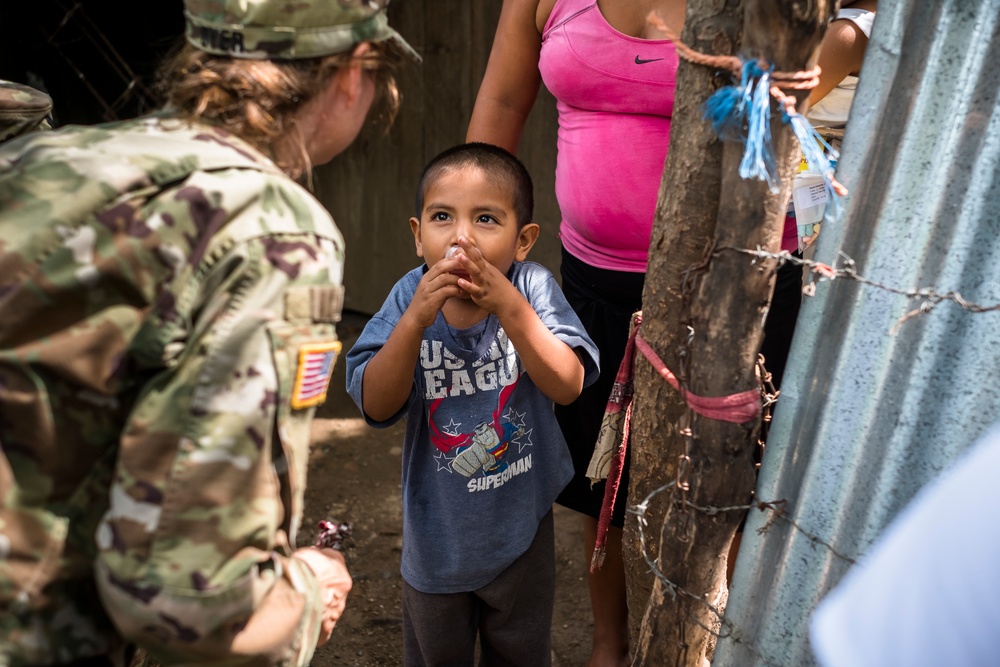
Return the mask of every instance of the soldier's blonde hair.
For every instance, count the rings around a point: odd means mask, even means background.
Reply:
[[[297,110],[321,91],[331,75],[354,59],[350,53],[336,54],[319,58],[296,60],[245,60],[211,55],[186,43],[178,53],[166,61],[160,71],[160,84],[165,102],[179,114],[192,120],[202,120],[221,126],[275,158],[281,168],[293,178],[308,174],[312,167],[303,138],[294,120]],[[369,117],[389,127],[398,111],[399,95],[395,74],[404,54],[390,42],[372,42],[370,51],[358,59],[362,68],[375,74],[376,99]]]

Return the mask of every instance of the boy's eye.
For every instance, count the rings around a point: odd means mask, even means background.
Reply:
[[[486,214],[482,214],[477,218],[477,222],[482,223],[491,224],[495,224],[498,222],[495,217]]]
[[[432,214],[430,219],[437,221],[445,221],[449,219],[449,215],[447,213],[439,211]]]

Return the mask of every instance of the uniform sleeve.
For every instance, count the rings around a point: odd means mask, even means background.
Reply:
[[[110,508],[98,527],[95,578],[105,608],[120,632],[166,664],[205,665],[308,665],[315,648],[323,610],[315,577],[305,563],[290,557],[302,513],[311,419],[315,405],[323,400],[339,345],[334,328],[341,309],[342,242],[328,215],[302,193],[269,186],[267,196],[231,204],[204,198],[193,228],[209,226],[208,244],[192,246],[190,268],[181,268],[135,339],[133,354],[140,363],[150,350],[162,351],[162,364],[149,357],[135,372],[146,373],[121,439],[119,458],[110,487]],[[167,236],[163,247],[182,247],[186,228],[175,210],[170,219],[176,230],[173,246]],[[219,227],[223,209],[242,211]],[[175,196],[187,204],[195,198],[190,189]],[[240,183],[262,177],[249,173]]]

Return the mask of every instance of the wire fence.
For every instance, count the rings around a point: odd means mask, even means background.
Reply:
[[[40,19],[35,23],[48,48],[57,55],[63,67],[73,75],[100,110],[101,118],[93,120],[113,121],[132,116],[138,111],[151,110],[158,105],[158,97],[143,75],[132,67],[106,32],[88,13],[83,3],[52,0],[61,17],[55,25]],[[58,118],[60,110],[57,106],[53,115]]]
[[[745,504],[715,507],[696,504],[689,499],[691,487],[690,472],[690,456],[696,441],[691,425],[691,416],[689,408],[683,417],[678,431],[684,438],[684,451],[680,456],[677,478],[651,491],[640,503],[628,508],[628,512],[636,516],[642,556],[653,574],[673,600],[684,598],[708,610],[714,619],[714,627],[708,627],[690,611],[687,617],[716,639],[727,639],[743,646],[767,667],[785,667],[764,652],[730,620],[725,617],[724,610],[706,600],[706,591],[696,592],[688,590],[669,579],[650,555],[646,540],[647,521],[646,514],[653,499],[662,493],[671,492],[667,507],[690,510],[710,516],[733,512],[746,513],[754,509],[770,513],[775,520],[783,521],[800,534],[848,565],[854,565],[856,558],[841,552],[822,536],[807,529],[793,518],[786,499],[758,500]],[[714,257],[723,252],[734,252],[750,256],[753,263],[763,260],[775,260],[778,266],[786,262],[801,266],[808,271],[809,280],[803,287],[803,295],[814,296],[819,285],[838,279],[851,281],[893,294],[905,296],[919,303],[900,317],[890,331],[893,336],[904,323],[916,317],[930,313],[941,303],[952,303],[970,313],[1000,312],[1000,303],[983,304],[970,301],[954,290],[947,291],[932,287],[906,289],[864,277],[858,272],[856,262],[843,252],[839,253],[840,263],[836,266],[795,256],[787,251],[769,252],[759,247],[755,249],[719,247],[708,253]],[[778,396],[760,358],[758,375],[762,379],[763,423],[767,423]],[[682,299],[689,299],[694,290],[689,270],[685,275]],[[688,333],[682,346],[682,365],[688,355],[693,332],[688,324]],[[774,522],[768,521],[758,532],[766,532]],[[672,515],[669,510],[664,521],[669,521]],[[696,269],[705,268],[703,261]]]

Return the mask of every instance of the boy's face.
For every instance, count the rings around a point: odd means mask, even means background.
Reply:
[[[539,229],[535,223],[527,223],[519,230],[511,194],[505,187],[489,182],[481,169],[472,166],[445,170],[433,181],[425,194],[421,219],[410,218],[418,256],[424,258],[428,266],[432,266],[445,257],[450,248],[457,245],[459,236],[467,237],[490,264],[506,275],[514,261],[523,261],[537,238]]]

